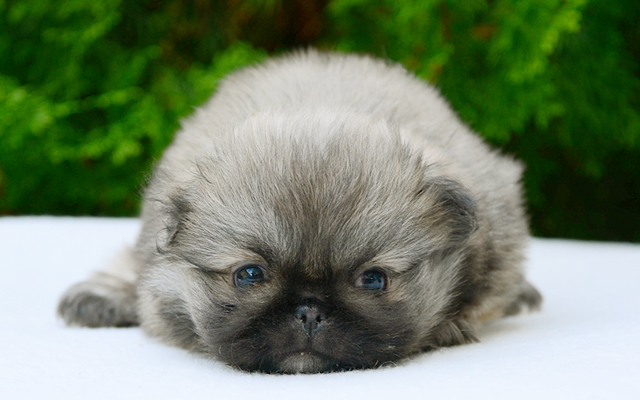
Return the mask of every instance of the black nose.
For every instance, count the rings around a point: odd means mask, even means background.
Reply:
[[[294,317],[302,323],[305,331],[309,336],[313,336],[320,328],[323,323],[326,319],[326,314],[322,311],[320,307],[316,305],[311,305],[305,304],[297,307],[294,313]]]

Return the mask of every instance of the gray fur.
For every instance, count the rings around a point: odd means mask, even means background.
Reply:
[[[67,323],[90,326],[115,326],[140,323],[146,332],[168,343],[206,354],[242,369],[287,373],[369,368],[429,349],[477,341],[474,331],[483,322],[540,306],[541,296],[523,277],[523,254],[528,235],[520,182],[522,165],[494,151],[462,124],[434,89],[397,66],[366,57],[307,51],[276,59],[229,75],[209,102],[187,120],[158,165],[146,191],[142,212],[143,227],[134,250],[119,259],[107,270],[71,288],[62,298],[58,311]],[[267,280],[249,287],[235,287],[232,273],[248,263],[264,269]],[[386,290],[363,290],[354,283],[365,270],[383,270],[389,278]],[[321,317],[303,329],[294,313],[302,307]]]

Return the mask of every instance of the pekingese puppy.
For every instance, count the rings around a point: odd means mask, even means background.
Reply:
[[[477,341],[474,331],[483,322],[540,306],[541,296],[523,277],[523,252],[528,239],[527,221],[523,208],[520,164],[492,150],[459,120],[436,90],[397,65],[363,56],[318,53],[310,50],[279,58],[234,73],[221,83],[215,96],[186,121],[157,166],[145,192],[141,216],[142,229],[134,249],[125,249],[108,268],[71,287],[62,297],[57,312],[68,324],[94,327],[141,325],[145,332],[165,342],[210,356],[243,370],[286,373],[308,373],[376,367],[430,349]]]

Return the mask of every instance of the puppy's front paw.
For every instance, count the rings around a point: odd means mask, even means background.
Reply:
[[[121,327],[138,325],[138,319],[136,309],[136,297],[134,285],[105,274],[99,274],[91,279],[77,284],[68,289],[59,302],[57,310],[58,315],[69,325],[92,327]]]
[[[432,335],[430,345],[427,347],[436,348],[454,346],[462,344],[474,343],[479,341],[471,325],[465,321],[460,319],[456,320],[446,321],[440,324]]]

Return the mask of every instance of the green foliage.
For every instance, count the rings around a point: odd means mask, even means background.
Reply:
[[[82,0],[21,0],[2,4],[0,16],[0,162],[2,198],[0,208],[5,213],[33,213],[127,215],[135,213],[138,201],[137,191],[152,161],[157,159],[177,128],[179,118],[185,116],[210,96],[220,78],[234,69],[262,58],[264,53],[242,42],[219,45],[199,52],[197,46],[190,47],[186,56],[175,48],[185,40],[183,29],[202,22],[171,14],[195,12],[180,9],[180,2],[169,3],[159,10],[153,10],[151,4],[124,5],[120,0],[101,0],[89,2]],[[182,33],[176,42],[165,42],[176,32]],[[217,32],[210,33],[211,42],[216,42]]]
[[[291,48],[309,45],[340,51],[366,52],[400,62],[423,78],[437,85],[465,122],[489,140],[528,164],[525,180],[534,231],[540,235],[640,241],[640,24],[640,3],[633,0],[253,0],[206,1],[202,0],[92,0],[0,0],[0,214],[28,213],[134,215],[138,204],[138,191],[151,165],[169,142],[181,119],[209,97],[219,79],[234,69]]]

